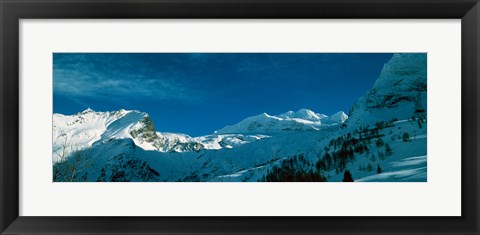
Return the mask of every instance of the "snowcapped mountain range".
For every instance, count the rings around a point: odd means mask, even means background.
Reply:
[[[145,150],[153,150],[163,152],[175,152],[198,151],[204,149],[215,149],[228,148],[269,137],[273,133],[294,130],[317,130],[321,128],[343,123],[348,117],[345,113],[339,112],[329,117],[325,115],[316,113],[307,109],[302,109],[296,112],[291,111],[275,116],[271,116],[265,113],[247,118],[240,122],[231,126],[227,126],[209,135],[197,137],[191,137],[185,134],[176,133],[158,132],[148,114],[135,110],[122,110],[111,112],[96,112],[92,109],[88,109],[73,115],[53,114],[53,142],[54,162],[59,161],[58,157],[61,153],[66,143],[75,143],[75,150],[81,150],[95,145],[107,143],[113,139],[130,139],[134,141],[135,145]],[[324,120],[327,124],[322,124]]]
[[[274,116],[264,113],[244,119],[238,123],[230,126],[227,126],[215,132],[216,134],[237,133],[267,133],[283,131],[298,130],[318,130],[323,127],[341,124],[349,117],[342,111],[336,113],[329,117],[327,115],[316,113],[308,109],[301,109],[296,112],[290,111]]]
[[[329,116],[306,109],[290,111],[277,115],[261,114],[246,118],[237,123],[219,129],[210,135],[194,137],[185,134],[159,132],[147,113],[134,110],[122,110],[110,112],[98,112],[88,109],[73,115],[53,114],[53,163],[54,181],[210,181],[341,181],[346,170],[350,171],[356,181],[426,181],[426,109],[426,54],[395,54],[384,67],[373,87],[362,96],[353,106],[349,116],[341,111]]]

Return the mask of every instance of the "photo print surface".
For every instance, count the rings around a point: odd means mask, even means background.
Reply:
[[[53,53],[53,129],[52,174],[55,182],[427,182],[427,53]]]

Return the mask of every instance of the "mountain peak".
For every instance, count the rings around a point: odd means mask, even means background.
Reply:
[[[316,122],[320,120],[324,115],[318,114],[309,109],[303,108],[295,112],[293,111],[289,111],[278,115],[278,117],[283,118],[291,119],[292,118],[297,118]]]
[[[265,112],[262,113],[256,116],[261,117],[272,117],[270,115]]]
[[[297,114],[312,115],[316,115],[312,110],[304,108],[300,109],[295,113]]]
[[[94,113],[95,111],[93,109],[89,108],[85,109],[84,111],[80,112],[81,114]]]
[[[348,119],[348,115],[344,112],[342,111],[340,111],[336,113],[331,115],[329,118],[336,121],[343,123],[344,122]]]
[[[292,130],[318,130],[323,125],[341,124],[349,117],[342,111],[341,111],[329,117],[323,114],[316,113],[309,109],[303,108],[296,111],[289,111],[275,116],[264,113],[254,116],[248,117],[236,124],[227,126],[214,132],[214,133],[219,134],[246,133],[268,133]]]
[[[350,122],[366,124],[383,120],[398,119],[408,119],[415,115],[417,110],[426,111],[427,95],[427,53],[401,53],[399,54],[394,54],[390,60],[385,64],[379,76],[375,82],[372,88],[359,98],[351,110]]]

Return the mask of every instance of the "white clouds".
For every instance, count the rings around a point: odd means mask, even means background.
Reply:
[[[100,99],[113,101],[118,100],[128,100],[133,99],[137,100],[148,99],[157,101],[162,100],[193,101],[194,96],[196,101],[203,95],[199,92],[185,84],[176,81],[174,77],[169,77],[159,73],[141,73],[137,70],[131,68],[125,69],[117,69],[107,66],[100,68],[96,65],[87,62],[81,57],[76,57],[77,61],[72,63],[71,57],[66,61],[56,61],[53,72],[54,80],[54,93],[74,99],[78,100],[83,98]]]

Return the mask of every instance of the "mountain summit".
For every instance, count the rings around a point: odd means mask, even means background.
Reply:
[[[111,112],[97,112],[90,109],[72,115],[53,114],[53,140],[54,162],[64,149],[65,143],[75,143],[75,145],[69,147],[79,150],[98,144],[105,143],[114,139],[129,139],[133,140],[134,144],[145,150],[152,150],[165,152],[174,149],[179,151],[198,150],[202,148],[201,144],[191,141],[189,135],[170,133],[161,133],[156,130],[148,114],[135,110],[122,110]]]
[[[278,115],[278,117],[285,118],[295,118],[307,120],[317,122],[315,121],[319,121],[323,118],[327,117],[326,115],[313,112],[312,110],[306,109],[301,109],[295,112],[293,111],[289,111],[285,113]]]
[[[265,113],[246,118],[238,123],[233,125],[227,126],[215,132],[219,134],[232,133],[272,133],[284,131],[301,130],[318,130],[323,127],[331,125],[336,125],[341,124],[349,117],[341,111],[329,117],[323,114],[316,113],[308,109],[301,109],[295,112],[291,111],[274,116]]]
[[[365,124],[372,124],[376,122],[394,119],[407,119],[413,116],[426,115],[427,109],[427,53],[407,53],[405,54],[395,54],[384,66],[380,74],[373,87],[357,100],[351,110],[348,123]]]

